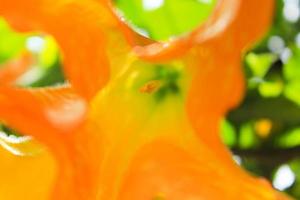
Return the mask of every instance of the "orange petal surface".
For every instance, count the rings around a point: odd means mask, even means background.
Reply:
[[[207,22],[187,36],[165,43],[153,43],[133,33],[115,16],[109,1],[79,0],[62,0],[53,2],[49,0],[0,0],[0,12],[16,29],[24,31],[40,30],[53,35],[61,48],[66,73],[77,95],[69,88],[64,88],[35,90],[0,88],[0,118],[6,123],[24,133],[32,136],[48,148],[57,165],[57,176],[50,199],[84,199],[123,200],[158,199],[257,199],[274,200],[288,197],[279,196],[265,181],[250,176],[234,163],[229,152],[219,139],[219,123],[227,111],[238,104],[243,95],[243,80],[240,63],[240,57],[245,48],[252,44],[266,31],[271,20],[274,1],[220,0],[214,12]],[[185,66],[185,70],[192,76],[186,100],[184,93],[180,98],[170,95],[159,101],[153,97],[160,88],[146,92],[140,92],[147,82],[135,82],[137,77],[143,77],[150,81],[163,81],[153,79],[153,71],[147,69],[155,68],[156,64],[175,68]],[[147,46],[139,46],[133,41],[140,41]],[[89,99],[90,105],[86,105],[87,101],[81,98]],[[183,110],[186,103],[187,113]]]

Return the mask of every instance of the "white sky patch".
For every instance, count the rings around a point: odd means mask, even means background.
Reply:
[[[298,47],[300,48],[300,33],[298,33],[295,39],[295,41]]]
[[[142,0],[143,8],[148,11],[156,10],[157,9],[163,6],[164,2],[164,0]]]
[[[281,59],[283,63],[287,63],[289,59],[292,55],[292,51],[288,48],[285,48],[282,52],[280,56]]]
[[[274,53],[279,54],[283,53],[282,52],[285,48],[285,44],[284,40],[281,37],[277,36],[273,36],[269,39],[268,44],[268,46],[269,50],[273,52]]]
[[[290,187],[295,181],[295,175],[291,169],[288,165],[282,165],[277,171],[275,175],[275,177],[273,181],[273,186],[277,189],[281,191],[282,191]]]
[[[287,21],[291,22],[295,22],[299,20],[300,15],[299,0],[285,0],[284,3],[283,14]]]
[[[233,156],[233,160],[239,165],[241,165],[242,164],[242,160],[240,156],[234,155]]]
[[[42,37],[36,36],[31,36],[33,37],[29,37],[26,41],[26,48],[30,51],[34,53],[40,53],[43,49],[45,45],[45,41]]]
[[[212,3],[212,0],[198,0],[199,3],[203,3],[207,4]]]

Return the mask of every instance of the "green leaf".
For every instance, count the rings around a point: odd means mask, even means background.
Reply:
[[[21,34],[14,32],[2,18],[0,18],[0,63],[2,63],[15,56],[21,52],[24,48],[25,46],[26,36],[25,34]]]
[[[300,61],[300,49],[296,47],[293,47],[292,50],[292,55],[288,61],[284,66],[283,70],[284,76],[287,80],[300,80],[300,69],[299,65]]]
[[[223,120],[221,124],[221,135],[223,142],[227,145],[231,147],[235,145],[237,141],[237,137],[235,128],[233,126],[229,121],[225,120]]]
[[[270,68],[275,59],[276,58],[274,54],[268,53],[260,54],[250,53],[246,56],[245,60],[251,71],[254,77],[258,77],[263,78],[266,74]]]
[[[283,83],[281,81],[277,81],[271,82],[271,81],[269,82],[262,82],[259,86],[259,92],[261,95],[262,96],[267,98],[272,97],[277,97],[282,93],[283,89]]]
[[[165,40],[171,37],[181,35],[194,29],[200,24],[205,21],[211,12],[215,5],[217,1],[215,0],[115,0],[116,5],[120,13],[135,30],[140,33],[148,36],[153,39],[161,40]]]
[[[300,145],[300,128],[296,128],[296,129],[290,131],[284,134],[284,135],[279,138],[278,139],[278,144],[282,147],[294,147]]]
[[[287,98],[296,103],[299,105],[300,105],[300,80],[293,80],[295,81],[291,81],[287,83],[284,90],[284,94]]]
[[[255,143],[256,143],[257,139],[252,126],[251,123],[246,123],[248,124],[244,124],[241,128],[239,138],[239,146],[244,149],[248,149],[249,148],[254,147]]]

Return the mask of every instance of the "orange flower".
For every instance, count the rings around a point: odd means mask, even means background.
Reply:
[[[243,93],[243,78],[240,65],[241,53],[267,30],[272,14],[273,0],[220,0],[210,18],[197,29],[188,35],[165,43],[157,43],[138,36],[116,17],[109,2],[104,0],[61,0],[57,1],[43,0],[0,0],[0,13],[16,29],[22,31],[44,31],[53,36],[60,46],[63,58],[65,72],[72,86],[37,89],[23,89],[6,86],[0,87],[0,117],[4,123],[38,140],[46,150],[29,138],[19,140],[2,135],[0,139],[0,144],[9,151],[1,149],[0,154],[2,161],[0,173],[1,180],[0,199],[73,199],[129,200],[154,199],[222,199],[265,200],[288,199],[274,191],[266,181],[252,177],[237,166],[233,161],[229,152],[221,142],[218,132],[220,120],[227,111],[239,103]]]

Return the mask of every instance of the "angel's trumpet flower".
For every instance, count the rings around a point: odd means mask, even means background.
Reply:
[[[21,199],[90,200],[141,200],[145,199],[196,200],[204,199],[225,200],[267,200],[290,199],[274,191],[266,181],[250,176],[234,163],[229,152],[219,139],[219,121],[228,111],[239,103],[243,94],[244,86],[240,63],[243,51],[263,35],[270,24],[273,8],[273,0],[220,0],[209,19],[192,33],[165,43],[156,43],[135,34],[114,14],[111,4],[105,0],[26,0],[0,0],[0,14],[18,31],[43,31],[53,36],[59,45],[62,53],[65,73],[71,86],[36,89],[23,89],[6,86],[0,87],[0,118],[4,123],[17,130],[34,138],[16,139],[2,135],[0,139],[0,157],[2,161],[0,167],[0,199],[11,200]]]

